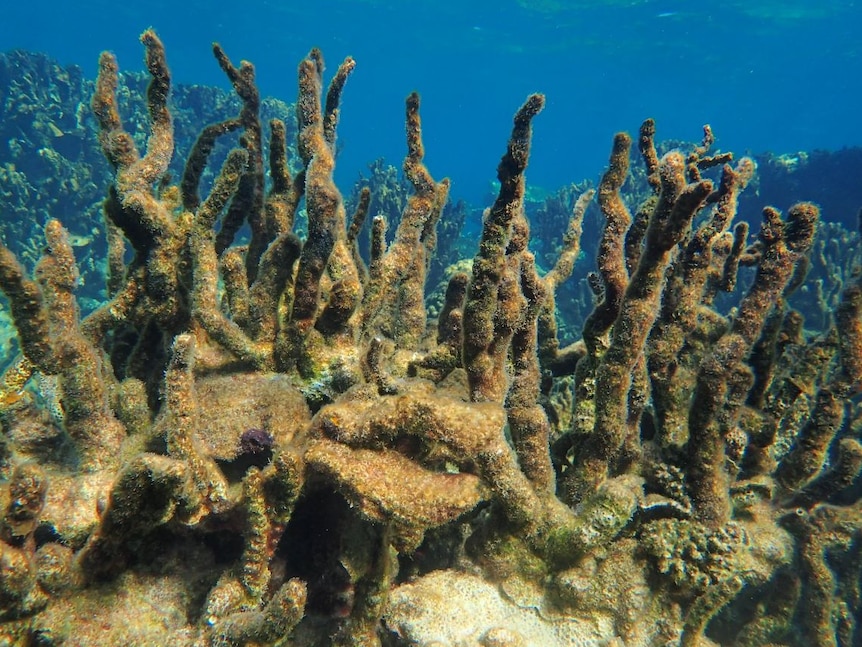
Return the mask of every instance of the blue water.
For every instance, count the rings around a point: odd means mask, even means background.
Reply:
[[[862,144],[858,122],[862,93],[859,31],[862,25],[862,3],[833,0],[756,1],[630,0],[580,1],[394,0],[283,2],[261,0],[194,2],[155,0],[133,3],[102,0],[85,2],[9,1],[0,20],[0,50],[24,48],[46,52],[64,63],[77,63],[94,77],[99,50],[114,50],[123,69],[142,69],[142,51],[136,39],[142,30],[153,25],[164,40],[177,82],[228,85],[210,55],[210,42],[219,40],[232,58],[254,61],[263,94],[294,100],[296,64],[312,45],[321,47],[331,72],[346,54],[359,62],[344,94],[338,179],[344,190],[369,161],[382,157],[397,165],[403,156],[403,98],[414,89],[422,94],[427,161],[434,176],[453,178],[453,195],[482,202],[506,142],[512,114],[530,91],[546,92],[549,104],[538,120],[529,177],[531,184],[551,189],[601,173],[613,133],[620,130],[635,131],[644,117],[657,118],[660,139],[698,139],[703,123],[711,123],[723,150],[782,153]]]

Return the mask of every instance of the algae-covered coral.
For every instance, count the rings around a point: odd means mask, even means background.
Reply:
[[[82,318],[74,295],[79,275],[68,233],[58,219],[45,226],[45,248],[31,278],[8,247],[0,247],[0,287],[8,298],[22,354],[3,377],[0,614],[5,645],[566,645],[853,644],[859,641],[862,522],[857,479],[862,459],[856,403],[862,377],[862,291],[857,274],[849,276],[824,334],[810,335],[786,299],[803,284],[819,216],[814,204],[798,203],[784,216],[769,208],[753,242],[744,221],[734,225],[738,198],[757,170],[751,160],[711,154],[711,131],[689,153],[656,154],[654,123],[643,124],[638,143],[647,178],[633,216],[623,186],[629,174],[632,138],[619,133],[596,197],[605,221],[597,253],[596,302],[577,342],[563,348],[558,340],[555,291],[573,273],[591,190],[576,200],[549,272],[537,271],[524,204],[532,121],[544,107],[544,96],[532,94],[516,113],[507,149],[498,166],[499,196],[487,211],[473,261],[453,271],[435,322],[428,319],[425,285],[450,184],[425,168],[418,95],[407,97],[405,178],[412,188],[387,246],[385,217],[370,212],[368,190],[349,214],[333,176],[341,96],[355,63],[346,59],[323,92],[323,55],[315,49],[300,64],[295,173],[290,171],[287,127],[273,119],[267,152],[252,64],[234,65],[220,46],[213,52],[241,101],[238,114],[203,130],[176,185],[167,174],[175,146],[166,53],[153,31],[141,36],[151,80],[147,93],[149,136],[143,148],[119,118],[117,62],[104,53],[92,103],[103,151],[116,174],[103,205],[108,238],[107,303]],[[242,133],[204,197],[201,182],[215,141],[230,130]],[[360,254],[357,238],[371,215],[370,257]],[[42,406],[19,394],[38,382]],[[303,206],[308,229],[301,239],[294,222]]]

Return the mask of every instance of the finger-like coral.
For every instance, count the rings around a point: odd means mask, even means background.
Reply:
[[[426,309],[426,287],[450,185],[426,168],[419,95],[406,98],[407,155],[403,166],[410,197],[360,191],[351,218],[334,179],[337,123],[353,59],[343,61],[324,92],[324,61],[316,48],[298,66],[297,143],[288,142],[285,122],[271,121],[268,146],[252,64],[234,64],[218,44],[213,53],[238,97],[239,113],[205,128],[190,153],[179,186],[171,185],[167,167],[176,148],[166,52],[150,29],[141,38],[151,79],[146,98],[150,137],[142,147],[120,117],[120,73],[113,55],[103,54],[92,104],[103,150],[116,175],[104,204],[109,240],[107,302],[82,319],[75,295],[78,273],[70,237],[59,220],[49,220],[34,278],[7,247],[0,245],[0,279],[19,337],[21,356],[4,374],[0,394],[0,612],[2,639],[12,644],[332,645],[428,645],[469,640],[481,645],[830,644],[849,646],[860,640],[859,394],[862,390],[862,289],[849,272],[830,330],[815,337],[787,301],[803,284],[818,223],[818,207],[802,202],[783,215],[769,207],[755,241],[736,219],[740,193],[757,173],[753,161],[709,152],[715,138],[706,126],[702,144],[659,156],[654,122],[644,122],[637,142],[643,164],[630,160],[632,137],[619,133],[597,192],[604,223],[592,286],[596,302],[578,341],[562,348],[556,295],[577,267],[591,190],[553,209],[569,220],[566,231],[549,232],[539,221],[542,253],[531,249],[525,171],[543,95],[530,95],[517,112],[499,169],[500,193],[485,215],[476,257],[448,269],[434,309]],[[203,196],[201,189],[218,138],[234,132],[240,137]],[[399,209],[387,247],[387,220],[372,205]],[[370,256],[359,252],[369,214]],[[373,185],[391,191],[393,177]]]

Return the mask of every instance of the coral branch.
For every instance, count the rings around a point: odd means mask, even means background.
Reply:
[[[681,240],[712,189],[712,185],[708,180],[686,186],[682,155],[671,153],[663,159],[659,168],[661,188],[657,205],[649,220],[644,250],[623,296],[617,319],[613,327],[610,343],[596,370],[596,415],[594,427],[582,449],[578,473],[586,492],[593,491],[604,479],[611,470],[626,437],[627,419],[627,399],[636,365],[643,352],[645,341],[658,313],[659,300],[671,251]]]
[[[472,275],[464,308],[464,321],[463,360],[470,384],[470,394],[473,401],[502,401],[508,385],[504,370],[505,356],[508,340],[502,339],[496,328],[495,320],[497,313],[505,304],[503,280],[506,248],[509,240],[512,221],[519,209],[523,209],[524,173],[529,155],[532,120],[544,107],[544,96],[536,94],[530,96],[514,117],[514,125],[507,149],[498,167],[498,178],[501,184],[500,192],[485,220],[478,253],[474,259]]]

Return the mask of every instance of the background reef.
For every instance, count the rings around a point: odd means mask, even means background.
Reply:
[[[45,55],[19,51],[0,53],[0,142],[0,176],[4,180],[0,203],[6,216],[0,222],[3,238],[26,266],[33,267],[39,256],[44,225],[52,217],[60,218],[72,236],[81,275],[77,297],[85,315],[107,298],[105,280],[107,250],[101,211],[104,189],[112,180],[111,170],[98,145],[97,125],[88,106],[95,86],[78,66],[64,67]],[[855,235],[855,215],[862,198],[862,187],[852,179],[862,173],[862,148],[849,148],[841,150],[777,155],[770,153],[751,154],[759,168],[751,187],[740,196],[739,217],[756,227],[763,207],[771,204],[783,209],[800,200],[812,200],[820,206],[823,221],[839,224],[844,231],[821,239]],[[218,121],[223,115],[238,110],[239,100],[236,95],[216,87],[175,85],[171,97],[177,153],[171,158],[170,173],[175,178],[181,175],[186,157],[203,126]],[[596,183],[589,178],[551,192],[528,185],[524,204],[535,231],[529,245],[544,269],[553,264],[560,231],[564,230],[576,197]],[[595,205],[585,215],[582,254],[570,280],[560,286],[561,335],[567,342],[577,339],[584,320],[592,307],[592,295],[588,283],[603,220]],[[428,283],[432,291],[459,259],[468,258],[474,251],[481,221],[481,207],[453,199],[445,205],[446,214],[440,219],[440,246],[431,261]],[[391,241],[410,188],[397,168],[381,158],[368,163],[368,172],[355,179],[344,197],[349,207],[356,206],[362,186],[372,188],[370,213],[384,213],[390,224],[386,238]],[[120,71],[123,87],[118,97],[119,111],[139,146],[145,142],[148,126],[144,94],[148,80],[145,74]],[[261,102],[261,121],[280,117],[289,131],[287,139],[290,146],[295,138],[295,118],[292,105],[267,96]],[[203,179],[207,187],[237,136],[228,134],[217,140]],[[814,290],[826,290],[834,307],[840,288],[825,265],[820,280],[808,282]],[[15,357],[13,329],[7,325],[2,330],[2,365]],[[633,160],[634,172],[626,189],[633,194],[646,180],[639,160]],[[369,254],[368,222],[357,243],[364,258]],[[808,325],[820,328],[817,305],[811,304]],[[691,149],[688,142],[661,142],[663,152],[674,147]],[[833,264],[853,264],[834,255],[823,260]],[[438,298],[429,300],[430,316],[442,296],[437,289]],[[813,302],[825,297],[813,293]],[[295,155],[287,163],[297,164]]]
[[[860,643],[862,544],[858,394],[862,377],[862,292],[855,198],[845,180],[858,173],[859,151],[738,158],[715,150],[708,126],[700,143],[656,143],[654,122],[644,121],[636,139],[617,133],[604,176],[539,197],[525,182],[533,120],[544,108],[544,96],[531,94],[515,115],[492,206],[482,212],[449,199],[449,182],[425,167],[419,96],[406,100],[407,153],[401,174],[380,159],[342,196],[333,179],[341,98],[355,63],[346,58],[324,89],[323,55],[315,49],[300,64],[297,104],[260,99],[251,63],[234,64],[218,45],[213,52],[235,93],[194,86],[173,88],[162,44],[150,30],[142,36],[149,76],[121,74],[112,55],[104,54],[95,83],[42,57],[16,52],[0,57],[0,210],[0,282],[14,327],[2,389],[0,616],[5,643],[25,645],[704,645],[852,645]]]

